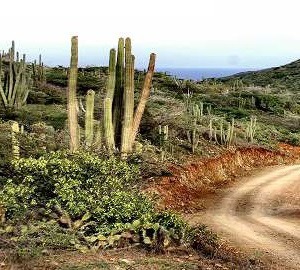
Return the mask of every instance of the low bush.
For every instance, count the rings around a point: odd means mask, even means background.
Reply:
[[[14,239],[20,248],[14,252],[23,256],[35,256],[36,252],[40,254],[45,247],[51,249],[69,247],[72,239],[71,247],[76,249],[118,247],[129,244],[138,243],[148,248],[160,251],[172,244],[180,244],[188,225],[176,214],[172,212],[156,212],[154,202],[137,190],[137,181],[139,177],[139,170],[137,166],[114,158],[101,158],[90,153],[79,152],[72,154],[65,152],[53,152],[37,158],[23,158],[13,161],[11,167],[0,171],[0,208],[5,210],[1,220],[6,220],[0,227],[0,233],[9,243]],[[37,247],[31,255],[30,249],[33,245]],[[32,229],[33,224],[39,224]]]

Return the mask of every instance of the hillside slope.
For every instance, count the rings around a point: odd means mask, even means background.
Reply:
[[[300,91],[300,59],[288,64],[276,67],[261,70],[257,71],[252,71],[240,73],[227,77],[221,79],[221,81],[225,82],[238,79],[242,80],[242,82],[248,85],[252,84],[262,86],[268,86],[268,85],[282,89],[287,89],[298,92]]]

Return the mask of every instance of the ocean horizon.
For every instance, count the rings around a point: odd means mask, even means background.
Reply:
[[[242,72],[258,70],[259,69],[249,68],[157,68],[156,71],[159,72],[166,72],[168,75],[175,76],[180,79],[202,80],[204,79],[211,78],[219,78],[228,76]]]

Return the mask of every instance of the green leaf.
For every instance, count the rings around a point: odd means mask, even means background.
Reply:
[[[152,243],[151,239],[148,237],[144,237],[143,242],[145,243],[143,244],[149,245],[153,244]]]
[[[14,227],[10,225],[9,225],[5,227],[5,232],[8,233],[12,233],[14,229]]]
[[[86,221],[91,218],[92,215],[90,214],[92,213],[86,212],[81,219],[82,221]]]
[[[135,228],[138,228],[141,224],[140,220],[135,220],[132,222],[132,226]]]
[[[98,237],[96,236],[88,236],[90,237],[85,237],[85,240],[90,243],[93,243],[98,240]]]
[[[101,241],[106,241],[107,239],[107,237],[103,236],[105,235],[99,234],[97,237],[98,240]]]

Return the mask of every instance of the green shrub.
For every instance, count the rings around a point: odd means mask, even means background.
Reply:
[[[176,239],[180,241],[183,237],[185,232],[188,227],[187,223],[177,214],[173,212],[169,211],[165,211],[156,214],[153,220],[153,222],[155,222],[159,224],[169,231],[171,232],[171,236]]]
[[[153,209],[153,205],[145,196],[137,192],[133,187],[139,175],[139,169],[134,165],[130,165],[124,161],[120,161],[114,158],[106,159],[102,159],[92,154],[86,153],[80,153],[70,154],[62,152],[56,152],[41,157],[37,159],[32,158],[22,159],[13,162],[13,174],[1,184],[2,188],[0,194],[1,198],[1,202],[7,210],[8,217],[22,216],[28,210],[34,208],[45,207],[50,210],[58,206],[67,212],[73,220],[79,218],[88,212],[92,214],[92,217],[97,223],[106,225],[118,222],[123,223],[130,222],[143,216],[148,213],[152,213]]]

